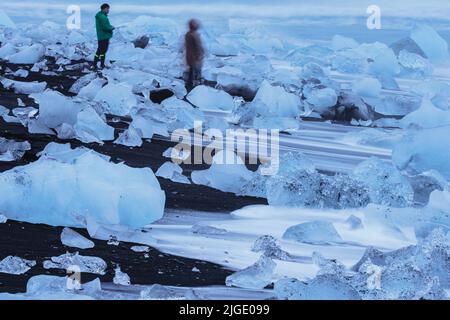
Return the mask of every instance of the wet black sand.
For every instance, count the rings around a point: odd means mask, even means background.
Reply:
[[[65,275],[65,270],[44,270],[41,263],[53,256],[58,256],[67,252],[79,251],[81,255],[102,257],[108,264],[107,274],[99,278],[104,282],[111,282],[114,275],[114,266],[119,263],[123,272],[128,273],[133,284],[158,284],[184,286],[223,285],[226,277],[232,272],[214,264],[165,254],[153,249],[148,253],[149,257],[145,258],[143,253],[135,253],[130,249],[133,244],[122,243],[118,246],[108,245],[106,241],[92,240],[96,243],[94,249],[84,250],[64,247],[60,240],[61,228],[11,221],[0,225],[0,259],[10,255],[14,255],[24,258],[37,261],[37,265],[25,274],[18,276],[0,273],[0,292],[24,292],[29,278],[40,274]],[[113,162],[123,162],[132,167],[140,168],[149,167],[155,172],[167,159],[162,156],[164,151],[175,144],[160,137],[154,137],[151,142],[145,142],[141,148],[132,148],[107,142],[103,145],[93,144],[84,144],[76,140],[64,141],[50,135],[30,134],[21,124],[7,123],[0,117],[0,136],[18,141],[29,141],[32,147],[19,162],[0,162],[0,172],[38,160],[36,154],[51,142],[70,143],[72,148],[84,146],[111,157]],[[248,205],[267,203],[265,199],[246,197],[239,197],[234,194],[222,192],[205,186],[180,184],[164,179],[159,179],[161,187],[166,192],[166,208],[214,212],[230,212]],[[83,75],[80,70],[63,71],[56,76],[46,76],[33,72],[25,79],[7,77],[11,79],[21,81],[46,81],[49,87],[66,95],[71,95],[68,91],[77,78]],[[17,94],[0,86],[0,104],[11,109],[18,107],[17,98],[21,99],[27,106],[35,106],[35,102],[26,95]],[[116,136],[128,126],[127,119],[122,118],[120,122],[108,121],[116,130]],[[206,169],[208,165],[182,165],[185,175],[190,176],[191,171]],[[17,66],[1,62],[2,74],[7,67],[14,71],[20,67],[28,70],[31,66]],[[98,275],[83,275],[82,280],[87,281],[94,279]],[[202,272],[198,273],[191,272],[195,266]],[[86,230],[76,230],[87,236]]]

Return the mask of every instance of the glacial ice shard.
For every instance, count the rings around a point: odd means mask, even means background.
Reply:
[[[4,273],[16,275],[20,275],[25,273],[29,270],[36,265],[36,261],[29,260],[25,259],[15,256],[9,256],[0,261],[0,273]]]
[[[236,287],[250,289],[263,289],[267,286],[272,283],[272,276],[276,266],[276,263],[271,260],[270,258],[263,255],[256,263],[227,277],[226,280],[226,285],[230,287]]]
[[[89,249],[94,247],[94,243],[90,240],[81,235],[77,232],[71,229],[66,227],[67,228],[64,228],[61,234],[61,241],[63,245],[70,247],[84,249]]]

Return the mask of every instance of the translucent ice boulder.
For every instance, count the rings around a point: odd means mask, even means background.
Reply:
[[[3,273],[15,275],[20,275],[25,273],[31,269],[32,267],[36,266],[36,261],[29,260],[25,259],[15,256],[9,256],[0,261],[0,273]]]
[[[261,253],[266,256],[273,259],[286,260],[290,259],[290,255],[287,252],[283,251],[277,241],[277,239],[270,235],[266,235],[258,238],[255,242],[252,247],[252,251],[255,252]]]
[[[106,270],[107,266],[106,262],[102,259],[98,257],[85,256],[81,256],[78,252],[74,253],[67,253],[57,257],[53,257],[49,260],[44,261],[43,265],[45,269],[63,269],[67,270],[72,267],[75,266],[79,268],[79,272],[87,273],[91,273],[95,274],[104,275]]]
[[[106,107],[105,112],[111,114],[120,116],[124,116],[129,114],[131,109],[137,105],[137,100],[136,96],[132,93],[132,87],[124,83],[114,84],[110,83],[102,88],[96,95],[94,100],[99,102],[103,102]]]
[[[72,227],[84,227],[87,218],[106,224],[120,224],[136,228],[141,227],[161,218],[164,210],[165,195],[151,169],[141,169],[131,168],[123,164],[113,164],[103,157],[91,151],[75,149],[73,154],[64,153],[60,156],[44,157],[28,165],[4,172],[0,174],[0,190],[3,195],[0,199],[0,211],[9,218],[29,222]]]
[[[17,142],[13,140],[10,140],[0,137],[0,161],[4,161],[6,162],[19,160],[20,159],[24,156],[25,152],[31,149],[31,146],[29,142]]]
[[[266,256],[263,255],[256,263],[227,277],[226,280],[226,285],[230,287],[236,287],[250,289],[263,289],[267,286],[272,283],[272,276],[276,266],[276,263]]]
[[[191,173],[192,182],[196,184],[204,185],[227,192],[239,193],[243,185],[252,179],[253,173],[247,169],[242,159],[231,150],[219,151],[213,158],[211,167],[209,169],[201,171],[195,171]]]
[[[376,158],[371,158],[362,163],[354,170],[353,175],[355,179],[365,184],[368,188],[371,201],[375,203],[397,207],[403,207],[412,205],[414,197],[414,192],[407,178],[402,175],[395,166],[392,165]]]
[[[427,129],[438,127],[446,126],[450,126],[450,111],[445,111],[434,106],[432,102],[428,99],[424,98],[422,102],[421,107],[417,110],[405,116],[400,122],[402,127],[406,128],[412,125],[422,128]]]
[[[127,273],[122,272],[120,266],[117,266],[115,270],[115,275],[113,279],[113,283],[117,285],[128,286],[131,284],[130,278]]]
[[[30,94],[43,92],[46,88],[48,83],[44,82],[39,82],[35,81],[31,82],[27,82],[15,81],[11,80],[4,78],[6,79],[1,80],[1,82],[4,88],[12,90],[17,93],[22,94]]]
[[[33,64],[38,62],[42,60],[43,56],[44,56],[45,50],[44,46],[40,44],[35,44],[28,47],[22,48],[21,48],[19,52],[9,56],[8,57],[9,62],[16,64]]]
[[[78,248],[83,249],[89,249],[94,247],[94,243],[90,240],[81,235],[77,232],[71,229],[66,227],[67,228],[64,228],[61,234],[61,241],[63,245],[70,247]]]
[[[190,182],[188,178],[182,174],[183,170],[180,166],[172,162],[165,162],[157,171],[155,174],[156,176],[171,180],[172,181],[178,183],[186,184],[190,184]]]
[[[445,139],[450,133],[450,126],[436,127],[438,128],[419,130],[410,130],[407,134],[400,142],[396,144],[393,150],[393,162],[401,169],[408,169],[417,173],[421,173],[433,169],[437,171],[447,179],[450,179],[450,163],[448,160],[450,156],[450,143],[449,139]]]
[[[104,121],[93,108],[88,107],[78,113],[77,117],[77,121],[73,128],[74,128],[74,132],[79,140],[86,143],[103,143],[103,141],[109,141],[114,139],[114,128],[108,125]]]
[[[143,141],[142,143],[143,136],[142,131],[139,129],[134,128],[131,124],[128,129],[121,133],[120,134],[118,138],[114,142],[114,143],[130,147],[138,147],[142,146]]]
[[[360,300],[361,298],[357,291],[343,279],[342,279],[336,275],[330,274],[318,276],[312,280],[307,282],[302,282],[295,279],[283,279],[275,283],[275,292],[279,299],[288,300]]]
[[[229,110],[231,111],[234,107],[234,101],[232,97],[226,92],[209,87],[201,85],[194,88],[187,96],[187,100],[195,106],[203,110],[212,110],[216,109],[223,110]]]
[[[55,128],[65,123],[72,125],[76,124],[78,112],[80,111],[79,106],[74,103],[71,99],[64,96],[58,92],[50,90],[46,90],[45,92],[29,95],[39,104],[39,121],[43,124],[49,128]]]
[[[310,221],[312,222],[307,222],[297,225],[291,227],[287,229],[283,235],[283,239],[288,240],[305,243],[318,244],[328,244],[342,241],[342,239],[334,227],[332,223],[325,221]]]
[[[255,102],[259,102],[263,105],[257,110],[261,115],[265,115],[270,117],[274,116],[281,117],[298,117],[300,113],[301,102],[299,97],[291,93],[286,92],[283,87],[276,86],[272,86],[268,81],[264,80],[261,85],[253,101]]]

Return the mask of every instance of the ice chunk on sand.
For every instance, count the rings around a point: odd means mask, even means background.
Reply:
[[[0,174],[0,211],[9,218],[36,223],[73,227],[84,227],[87,217],[102,224],[120,224],[134,228],[142,227],[162,217],[165,203],[165,195],[152,171],[148,168],[142,169],[131,168],[123,164],[114,164],[92,152],[79,153],[71,157],[67,156],[63,159],[51,159],[44,157],[28,165],[4,172]]]
[[[8,274],[19,275],[26,273],[29,270],[36,265],[36,261],[28,260],[15,256],[9,256],[0,261],[0,273],[4,273]]]
[[[8,219],[7,220],[7,216],[6,218],[5,216],[0,214],[0,224],[6,223]]]
[[[338,97],[336,91],[331,88],[312,88],[309,90],[304,90],[304,94],[308,103],[313,106],[313,110],[318,111],[316,112],[322,113],[326,111],[331,107],[335,106],[337,102]]]
[[[106,124],[93,108],[88,107],[77,114],[77,121],[73,128],[78,139],[83,142],[88,143],[92,143],[94,142],[101,143],[104,141],[109,141],[114,139],[114,128]]]
[[[44,46],[40,44],[35,44],[33,45],[25,48],[21,48],[19,52],[9,56],[7,58],[11,63],[18,64],[33,64],[38,62],[42,60],[43,56],[44,56],[45,50]]]
[[[90,282],[82,284],[75,280],[72,280],[67,277],[61,277],[45,275],[40,275],[30,278],[27,284],[25,298],[27,299],[50,300],[62,300],[60,299],[69,300],[90,300],[95,298],[101,291],[101,285],[99,279],[96,279]]]
[[[262,105],[258,109],[259,114],[268,116],[287,117],[298,117],[300,113],[301,102],[299,97],[291,93],[286,92],[283,87],[276,86],[272,86],[266,79],[261,84],[261,85],[253,101],[254,103],[258,102]]]
[[[186,97],[188,101],[194,105],[202,110],[212,110],[216,109],[230,111],[234,108],[234,101],[231,95],[223,91],[219,90],[209,87],[201,85],[194,88]]]
[[[361,300],[360,296],[355,289],[337,276],[330,274],[325,275],[321,275],[308,282],[301,282],[295,279],[283,279],[275,283],[275,293],[279,299],[290,300]]]
[[[211,167],[206,170],[192,172],[191,177],[193,183],[207,186],[226,192],[230,192],[239,193],[243,185],[252,179],[253,173],[247,169],[242,159],[231,150],[225,150],[223,151],[219,151],[213,158]]]
[[[104,79],[99,78],[95,78],[88,84],[80,89],[78,93],[78,97],[82,97],[87,99],[90,100],[94,100],[96,96],[106,82],[106,80]]]
[[[78,248],[83,249],[89,249],[94,247],[94,243],[90,240],[81,235],[75,231],[71,229],[66,227],[67,228],[64,228],[61,234],[61,241],[63,245],[70,247]]]
[[[318,244],[328,244],[342,241],[341,237],[336,230],[331,222],[325,221],[310,221],[312,222],[307,222],[297,225],[291,227],[287,229],[283,235],[283,239],[288,240],[305,243]]]
[[[265,235],[258,238],[255,242],[252,247],[252,252],[259,252],[268,257],[273,259],[286,260],[290,258],[289,254],[281,249],[277,241],[274,237],[269,235]]]
[[[411,125],[415,125],[422,128],[426,129],[443,126],[450,126],[450,111],[445,111],[435,107],[432,102],[428,98],[424,98],[422,102],[421,107],[417,110],[405,116],[400,122],[401,126],[405,128]]]
[[[226,285],[230,287],[235,287],[258,290],[259,289],[263,289],[267,286],[272,283],[272,276],[274,271],[276,267],[276,263],[269,258],[263,255],[256,263],[227,277],[226,280]]]
[[[100,102],[104,102],[107,106],[106,112],[115,115],[124,116],[129,114],[131,109],[137,105],[137,100],[135,95],[133,94],[131,86],[124,83],[114,84],[110,83],[102,88],[97,94],[94,100]]]
[[[397,207],[405,207],[413,204],[414,192],[407,178],[401,175],[401,173],[392,165],[376,158],[370,158],[359,165],[354,170],[353,175],[356,179],[368,187],[371,201],[375,203]]]
[[[43,92],[46,88],[47,84],[46,82],[39,82],[35,81],[31,82],[24,82],[11,80],[5,78],[5,79],[1,80],[1,82],[4,87],[4,88],[14,90],[15,93],[24,94],[30,94]]]
[[[183,170],[180,166],[172,162],[165,162],[157,171],[155,174],[156,176],[171,180],[171,181],[184,184],[191,184],[191,183],[187,177],[182,174]]]
[[[417,173],[421,173],[433,169],[437,171],[447,179],[450,179],[450,161],[448,161],[450,154],[450,140],[444,138],[450,136],[450,125],[437,128],[411,131],[393,148],[393,162],[401,169],[410,169]]]
[[[55,128],[59,126],[64,123],[72,125],[76,124],[78,113],[80,109],[72,100],[55,91],[47,90],[46,92],[40,93],[30,95],[31,98],[35,99],[39,106],[39,119],[43,124],[49,128]]]
[[[355,92],[357,94],[364,97],[375,98],[379,97],[382,88],[381,84],[378,79],[370,78],[368,78],[354,82],[353,89]]]
[[[431,63],[426,59],[419,55],[405,50],[401,50],[398,56],[399,63],[403,68],[402,74],[416,78],[422,78],[433,74],[433,67]]]
[[[113,283],[117,285],[128,286],[131,284],[130,277],[125,273],[121,271],[120,266],[117,266],[115,270],[115,275],[113,279]]]
[[[75,266],[78,267],[80,272],[87,273],[91,273],[95,274],[104,275],[106,270],[107,266],[106,262],[102,259],[98,257],[85,256],[81,256],[78,252],[74,253],[67,253],[57,257],[53,257],[49,260],[44,261],[43,265],[45,269],[63,269],[67,270],[71,267]]]
[[[114,141],[115,144],[119,144],[131,147],[138,147],[142,146],[142,131],[139,129],[134,128],[131,124],[128,129],[120,134],[117,140]]]
[[[150,248],[147,246],[134,246],[130,248],[132,249],[131,250],[135,252],[142,253],[146,253],[150,251]]]
[[[24,156],[25,152],[31,149],[31,146],[29,142],[17,142],[13,140],[10,140],[0,137],[0,161],[4,161],[6,162],[19,160],[20,159]]]
[[[10,43],[7,43],[0,47],[0,59],[4,59],[8,56],[15,54],[17,52],[14,46]]]
[[[163,153],[163,157],[172,159],[173,160],[177,160],[184,161],[188,159],[191,155],[191,153],[189,150],[181,149],[181,150],[174,148],[169,148]]]
[[[418,24],[412,31],[410,36],[417,44],[423,51],[430,60],[435,61],[440,61],[448,58],[449,55],[448,50],[448,43],[431,27],[427,25],[422,24]]]

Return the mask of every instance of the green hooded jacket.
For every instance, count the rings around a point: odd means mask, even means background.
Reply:
[[[96,25],[97,37],[99,41],[112,39],[113,33],[113,27],[110,23],[108,17],[104,12],[101,11],[96,14],[95,19],[96,17]]]

